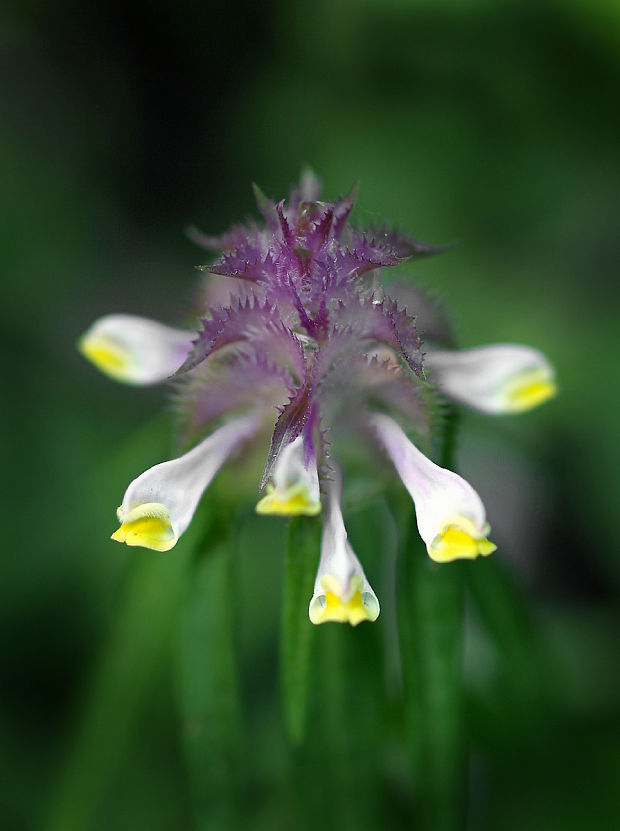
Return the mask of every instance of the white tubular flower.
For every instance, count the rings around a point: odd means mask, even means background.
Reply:
[[[112,535],[112,539],[130,546],[139,546],[159,551],[166,551],[171,549],[190,524],[200,498],[222,465],[238,445],[254,433],[260,422],[256,416],[245,416],[234,419],[218,429],[183,456],[154,466],[143,473],[130,484],[124,495],[122,504],[117,511],[120,528]]]
[[[374,621],[378,617],[380,609],[378,600],[366,578],[363,569],[348,540],[340,507],[341,485],[339,472],[334,481],[325,483],[326,497],[325,515],[321,545],[321,556],[312,599],[309,608],[309,616],[312,623],[317,624],[328,622],[348,623],[355,627],[364,620]]]
[[[554,396],[557,392],[553,368],[541,352],[528,346],[512,344],[496,344],[458,351],[439,350],[430,352],[425,356],[425,367],[430,370],[431,380],[446,395],[461,403],[488,414],[505,414],[522,412],[538,406]]]
[[[263,515],[270,514],[282,516],[294,516],[298,515],[315,516],[321,511],[319,480],[315,455],[313,451],[306,467],[306,450],[303,437],[300,435],[281,452],[275,465],[271,482],[267,486],[267,494],[256,504],[256,512]]]
[[[497,547],[485,537],[490,531],[482,501],[470,484],[455,473],[436,465],[419,451],[393,419],[383,414],[373,414],[370,419],[378,437],[414,502],[419,533],[426,545],[429,556],[438,563],[449,562],[458,559],[473,559],[491,554]]]
[[[77,342],[81,353],[101,371],[116,381],[141,386],[158,383],[167,379],[182,365],[191,349],[195,333],[176,329],[146,318],[122,314],[113,314],[98,319]]]

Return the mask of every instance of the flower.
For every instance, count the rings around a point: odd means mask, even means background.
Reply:
[[[309,616],[312,623],[317,624],[328,622],[347,622],[354,626],[365,620],[374,621],[378,617],[380,609],[378,600],[366,578],[364,571],[348,540],[340,505],[342,485],[340,473],[337,469],[330,479],[325,480],[326,503],[321,548],[321,553],[314,591],[309,608]]]
[[[193,332],[128,315],[110,315],[95,322],[78,343],[83,354],[110,377],[136,386],[168,380],[173,384],[180,445],[194,448],[177,458],[149,469],[129,485],[118,513],[121,526],[113,535],[114,540],[164,551],[172,548],[188,526],[203,493],[222,464],[246,441],[260,439],[267,424],[273,429],[259,490],[265,492],[255,508],[259,514],[316,516],[324,506],[320,562],[309,615],[313,622],[339,621],[354,624],[378,617],[379,604],[347,539],[341,508],[341,477],[338,458],[345,462],[349,448],[363,449],[370,433],[390,458],[415,503],[418,527],[430,556],[438,562],[488,555],[496,547],[486,539],[488,528],[481,499],[466,481],[427,458],[443,396],[490,413],[521,411],[542,402],[556,391],[551,367],[539,351],[524,346],[498,345],[455,351],[443,317],[431,300],[419,293],[400,303],[382,287],[381,271],[443,250],[381,224],[361,231],[348,224],[357,189],[334,202],[321,201],[319,180],[308,172],[285,200],[275,203],[254,187],[263,222],[236,225],[218,237],[190,229],[193,242],[218,254],[199,270],[228,279],[229,292],[204,284],[204,312]]]
[[[437,350],[429,352],[425,360],[425,368],[430,371],[431,379],[444,394],[461,403],[489,414],[519,413],[540,405],[555,395],[557,391],[553,368],[541,352],[528,346],[508,344],[497,344],[462,350]]]
[[[193,333],[173,328],[155,321],[131,315],[115,314],[98,319],[79,340],[78,347],[84,356],[103,372],[115,380],[134,385],[147,385],[159,383],[167,379],[186,357],[190,349]]]
[[[260,420],[254,415],[232,419],[210,435],[190,451],[180,457],[154,466],[143,473],[130,483],[124,495],[122,503],[117,512],[120,528],[112,535],[112,539],[130,546],[140,546],[159,551],[166,551],[172,548],[189,525],[202,495],[222,465],[231,453],[256,431]]]
[[[428,555],[437,562],[447,562],[457,559],[474,559],[480,555],[487,556],[496,550],[496,546],[485,538],[490,530],[482,501],[471,485],[455,473],[437,465],[421,453],[409,439],[395,420],[383,414],[374,414],[369,418],[378,438],[392,461],[400,477],[415,503],[418,530],[427,547]]]

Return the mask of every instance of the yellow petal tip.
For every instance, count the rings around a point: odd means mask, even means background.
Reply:
[[[524,412],[539,406],[556,396],[558,392],[558,388],[553,378],[545,371],[531,371],[521,375],[505,386],[504,395],[506,406],[506,411],[515,413]]]
[[[311,603],[309,614],[311,622],[317,625],[329,622],[345,623],[356,626],[367,620],[372,622],[376,620],[379,614],[379,604],[373,594],[363,591],[363,581],[358,575],[351,578],[347,592],[343,592],[339,581],[330,575],[326,575],[321,579],[321,584],[325,591],[325,595],[317,595]]]
[[[310,495],[308,488],[303,482],[284,489],[279,489],[268,485],[268,492],[257,504],[255,508],[256,512],[261,515],[294,516],[317,516],[321,510],[321,503]]]
[[[475,559],[480,556],[487,557],[497,549],[496,545],[484,537],[475,537],[456,526],[447,526],[440,534],[436,536],[428,547],[428,555],[437,563],[451,562],[458,559]]]
[[[144,516],[123,524],[111,535],[111,539],[125,544],[131,547],[142,547],[161,552],[168,551],[176,545],[177,539],[171,526],[162,518],[150,516]]]
[[[78,340],[77,347],[81,354],[103,373],[115,380],[125,382],[131,382],[131,360],[125,348],[115,340],[107,336],[87,333]]]

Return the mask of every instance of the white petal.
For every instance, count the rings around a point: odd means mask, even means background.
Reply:
[[[326,499],[325,513],[321,547],[321,556],[313,596],[309,608],[310,620],[316,624],[328,622],[347,622],[354,626],[365,620],[375,621],[380,610],[377,598],[366,578],[364,571],[348,540],[340,506],[341,490],[341,480],[339,472],[335,472],[334,481],[325,483]]]
[[[383,414],[372,414],[370,420],[382,445],[386,451],[414,502],[419,533],[426,545],[430,557],[441,562],[464,558],[472,559],[478,556],[490,554],[496,547],[485,538],[489,530],[482,501],[470,484],[456,473],[438,466],[421,453],[409,439],[395,420]]]
[[[180,457],[154,466],[143,473],[128,486],[117,514],[121,525],[112,538],[120,542],[160,550],[167,550],[173,547],[189,525],[202,495],[221,466],[238,445],[253,434],[260,423],[257,416],[253,415],[234,419],[218,429],[187,453]]]
[[[496,344],[471,349],[450,351],[444,350],[431,351],[425,357],[425,366],[430,372],[430,379],[443,393],[459,402],[486,413],[495,414],[522,412],[543,403],[557,393],[553,368],[542,353],[531,347],[512,344]]]
[[[256,510],[258,514],[272,514],[284,516],[306,515],[311,516],[317,515],[321,508],[319,482],[316,458],[312,451],[306,468],[306,450],[303,436],[300,436],[282,450],[275,465],[272,479],[274,483],[267,486],[267,494],[257,503]]]
[[[78,347],[84,356],[103,372],[115,380],[134,385],[146,385],[158,383],[167,379],[182,365],[190,350],[195,333],[176,329],[153,320],[130,315],[116,314],[103,317],[96,321],[79,340]]]

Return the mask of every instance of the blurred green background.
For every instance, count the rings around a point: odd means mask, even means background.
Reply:
[[[112,544],[114,510],[129,479],[170,452],[166,389],[132,390],[106,381],[76,353],[75,340],[96,317],[118,310],[178,323],[186,311],[203,255],[183,235],[190,222],[212,233],[254,212],[250,182],[280,199],[307,162],[321,175],[328,199],[361,181],[356,222],[391,220],[425,241],[460,243],[449,253],[400,270],[444,299],[463,346],[499,341],[524,342],[542,349],[557,367],[561,395],[530,415],[502,420],[463,414],[458,466],[484,498],[522,626],[507,632],[503,652],[470,612],[466,632],[467,728],[471,736],[469,823],[471,829],[605,829],[620,827],[620,684],[618,507],[618,245],[620,226],[620,7],[616,1],[318,0],[312,3],[144,3],[8,0],[0,11],[0,265],[2,274],[4,555],[0,605],[2,648],[0,775],[2,828],[80,831],[190,829],[190,785],[180,737],[178,666],[180,571],[196,538],[190,535],[166,558]],[[236,470],[223,490],[236,492],[235,637],[239,652],[249,782],[245,798],[248,828],[295,828],[287,811],[298,798],[289,782],[278,695],[278,639],[285,523],[253,518],[255,491]],[[378,737],[366,749],[381,770],[382,808],[370,827],[409,828],[400,751]],[[360,680],[350,708],[351,731],[366,735],[382,724],[372,692],[392,670],[378,662]],[[321,789],[319,752],[305,780],[326,828],[333,827],[334,805]],[[373,653],[367,626],[336,637]],[[374,585],[382,568],[381,549],[363,558]],[[395,620],[384,602],[376,638]],[[212,759],[214,782],[227,779]]]

